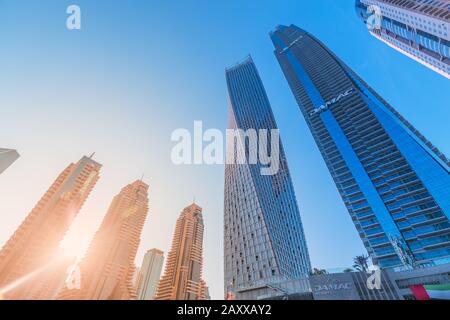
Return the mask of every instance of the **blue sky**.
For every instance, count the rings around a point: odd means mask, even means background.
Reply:
[[[171,132],[179,127],[192,130],[194,120],[202,120],[205,128],[225,129],[227,124],[227,97],[224,69],[251,53],[259,70],[280,128],[301,212],[313,266],[328,268],[351,266],[353,256],[365,252],[361,242],[277,63],[268,34],[278,24],[295,24],[311,32],[328,46],[442,151],[449,156],[450,81],[372,38],[354,13],[354,0],[291,1],[195,0],[164,1],[144,0],[115,1],[99,0],[43,1],[0,0],[0,71],[0,97],[2,114],[1,147],[17,148],[23,157],[0,178],[0,243],[5,242],[66,164],[96,150],[96,160],[104,164],[102,177],[69,234],[68,248],[77,251],[81,245],[86,246],[101,221],[112,198],[123,186],[144,174],[150,186],[150,214],[143,232],[138,264],[147,249],[156,247],[168,252],[176,219],[182,208],[190,204],[194,196],[205,212],[205,277],[214,298],[223,298],[222,235],[223,201],[223,166],[175,166],[170,162]],[[82,13],[82,31],[68,31],[65,27],[66,7],[71,4],[80,5]]]

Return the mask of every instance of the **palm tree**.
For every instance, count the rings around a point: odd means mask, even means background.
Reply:
[[[363,255],[356,256],[353,261],[354,261],[354,263],[353,268],[354,268],[358,271],[363,272],[367,272],[368,270],[368,264],[369,256],[367,256],[363,254]]]
[[[313,272],[312,270],[311,275],[321,275],[328,274],[328,272],[324,269],[313,268]]]

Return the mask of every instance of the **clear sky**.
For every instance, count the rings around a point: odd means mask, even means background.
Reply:
[[[100,180],[63,244],[69,253],[81,255],[98,227],[113,197],[122,187],[144,175],[150,186],[150,212],[143,234],[137,262],[139,266],[146,250],[155,247],[168,252],[176,220],[182,208],[190,204],[193,198],[204,209],[205,229],[205,277],[213,298],[223,298],[222,233],[223,205],[223,166],[175,166],[170,161],[171,133],[178,128],[193,129],[193,120],[203,120],[205,128],[225,129],[227,124],[227,97],[224,68],[252,54],[266,88],[283,139],[304,225],[313,266],[327,268],[351,266],[353,257],[365,251],[354,227],[276,61],[268,34],[278,24],[296,24],[317,36],[446,154],[450,155],[448,120],[450,116],[450,81],[372,38],[354,13],[354,0],[163,0],[69,1],[0,0],[0,112],[1,118],[0,147],[18,149],[22,157],[0,177],[0,244],[7,240],[61,171],[71,162],[96,151],[95,159],[104,165]],[[80,5],[82,12],[82,31],[66,30],[66,7],[71,4]]]

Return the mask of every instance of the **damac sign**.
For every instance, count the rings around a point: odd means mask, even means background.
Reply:
[[[350,290],[351,288],[351,283],[338,283],[336,284],[328,284],[318,285],[313,289],[317,292],[324,291],[333,291],[346,290]]]
[[[327,102],[323,105],[314,109],[314,110],[309,113],[310,117],[318,113],[323,112],[329,109],[330,106],[336,103],[353,92],[354,90],[354,88],[350,88],[344,92],[338,95],[338,96]]]

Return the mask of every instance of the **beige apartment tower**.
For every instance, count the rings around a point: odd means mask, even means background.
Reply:
[[[133,280],[136,268],[134,262],[140,241],[141,234],[148,212],[148,185],[140,180],[132,183],[123,188],[119,194],[115,196],[103,221],[79,266],[80,272],[80,288],[65,288],[57,298],[63,300],[133,300],[137,298]]]
[[[156,289],[160,278],[164,260],[164,255],[163,251],[156,249],[151,249],[146,252],[139,274],[138,289],[138,300],[153,300],[156,293]]]
[[[40,290],[46,277],[42,277],[43,273],[51,272],[52,268],[60,269],[61,259],[59,245],[85,201],[97,182],[101,165],[89,157],[84,157],[76,163],[70,164],[57,178],[51,186],[0,251],[0,293],[4,299],[45,299],[45,297],[36,296],[36,292]]]
[[[207,289],[205,283],[202,279],[203,252],[203,237],[204,227],[202,215],[202,209],[194,203],[183,210],[177,221],[171,249],[168,255],[164,274],[158,285],[155,300],[206,300]]]

